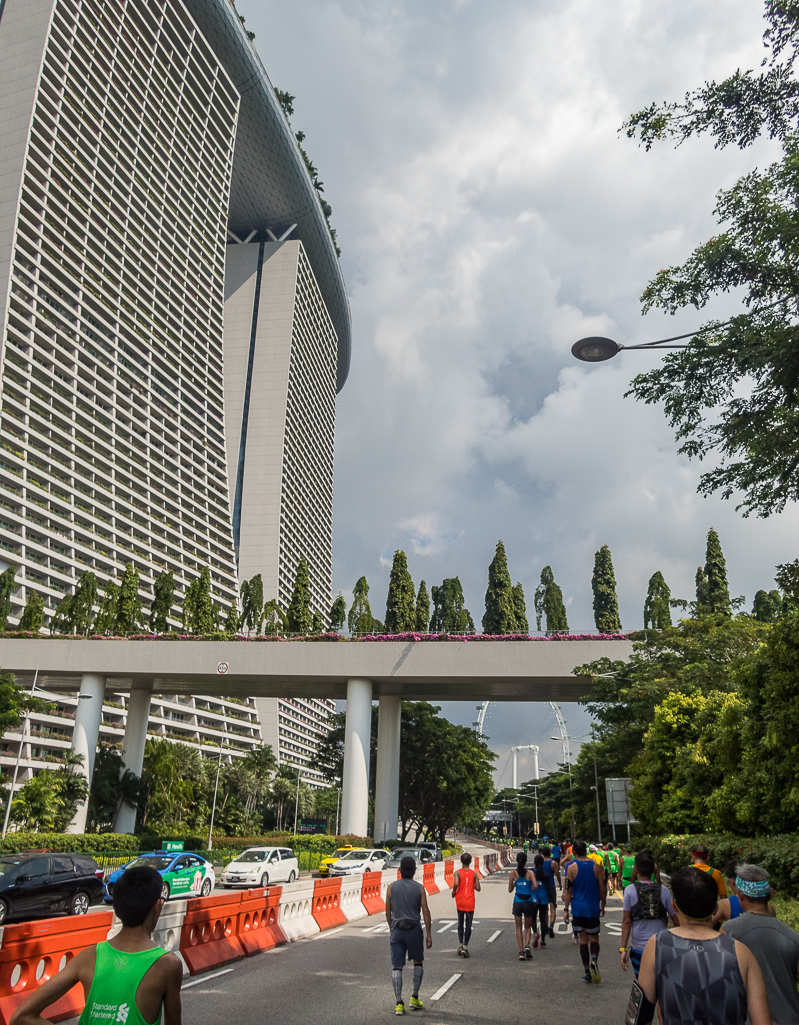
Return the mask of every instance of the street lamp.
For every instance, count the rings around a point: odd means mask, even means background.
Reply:
[[[609,360],[623,350],[663,348],[685,348],[687,343],[679,345],[670,344],[681,340],[692,337],[701,332],[696,331],[690,333],[653,342],[636,345],[622,345],[609,338],[598,336],[586,337],[575,342],[571,349],[572,354],[578,359],[585,362],[600,362]]]

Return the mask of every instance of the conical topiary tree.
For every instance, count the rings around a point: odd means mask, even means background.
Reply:
[[[169,571],[162,571],[154,583],[154,595],[150,610],[150,631],[159,634],[169,632],[169,619],[171,615],[174,601],[175,585],[173,573]]]
[[[511,634],[517,632],[512,582],[508,567],[504,543],[500,539],[497,544],[494,557],[489,567],[488,586],[485,597],[485,611],[482,622],[484,632],[488,634]]]
[[[261,574],[256,574],[248,581],[243,581],[241,587],[241,596],[242,610],[238,626],[246,625],[249,633],[260,634],[263,620],[264,594]]]
[[[517,583],[512,589],[513,600],[516,625],[516,633],[529,634],[529,625],[526,613],[526,605],[524,593],[521,583]]]
[[[347,609],[345,599],[340,591],[332,604],[329,617],[330,621],[330,631],[337,632],[342,629],[346,620]]]
[[[535,594],[535,604],[537,629],[541,630],[542,619],[545,619],[545,630],[547,634],[569,633],[569,628],[566,611],[561,589],[555,581],[551,567],[545,566],[541,573],[540,582]]]
[[[601,633],[606,634],[618,633],[622,629],[620,620],[616,588],[615,574],[613,568],[611,552],[607,545],[603,545],[595,554],[595,561],[592,579],[593,603],[594,619],[597,630]]]
[[[0,574],[0,631],[6,631],[8,628],[8,617],[11,613],[12,608],[11,595],[14,589],[16,570],[10,567]]]
[[[195,579],[188,587],[184,595],[182,606],[182,616],[183,632],[187,634],[196,632],[194,628],[196,617],[196,610],[197,596],[199,588],[199,581]]]
[[[215,632],[218,626],[218,611],[212,599],[211,588],[210,567],[206,566],[201,572],[196,593],[194,609],[194,633],[203,635]]]
[[[300,557],[297,567],[293,592],[287,613],[288,629],[291,633],[306,635],[311,633],[313,620],[311,609],[309,575],[308,565],[304,557]]]
[[[425,580],[421,580],[416,598],[415,615],[415,631],[421,633],[427,633],[430,617],[430,599]]]
[[[388,633],[399,633],[412,632],[416,624],[415,593],[413,582],[408,569],[406,554],[401,550],[395,550],[390,577],[386,607],[385,628]]]
[[[103,635],[113,634],[117,633],[117,624],[119,593],[119,587],[113,580],[109,580],[105,583],[103,596],[94,625],[95,633]]]
[[[18,630],[38,633],[41,629],[44,618],[44,600],[42,596],[35,592],[31,592],[28,598],[20,620]]]
[[[458,577],[444,579],[440,588],[433,585],[432,590],[433,610],[430,623],[430,632],[446,634],[452,633],[461,634],[473,634],[475,629],[471,615],[465,607],[465,601],[462,586]]]
[[[119,634],[128,635],[138,632],[142,627],[142,609],[139,594],[139,574],[133,563],[129,563],[126,567],[122,577],[119,590],[116,629]]]
[[[661,630],[672,626],[670,602],[671,598],[671,592],[661,572],[657,571],[650,578],[643,610],[644,629],[651,628]]]
[[[318,610],[313,613],[312,619],[311,634],[317,635],[324,632],[324,623],[322,615]]]
[[[718,534],[712,527],[707,535],[705,574],[707,581],[707,593],[706,604],[709,611],[716,614],[731,615],[731,602],[726,567],[726,561],[722,551]]]
[[[708,603],[708,585],[706,573],[703,567],[698,566],[695,577],[696,601],[697,611],[706,611]]]
[[[761,589],[757,591],[754,597],[752,612],[753,618],[761,622],[766,622],[771,623],[776,621],[782,613],[783,609],[783,595],[776,589],[769,592]]]
[[[351,634],[367,634],[372,632],[374,622],[368,598],[369,586],[366,577],[362,576],[357,582],[353,590],[353,601],[347,617],[348,628]]]

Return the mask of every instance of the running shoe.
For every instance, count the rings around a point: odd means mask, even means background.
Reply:
[[[420,1010],[424,1008],[424,1003],[420,1000],[418,996],[414,996],[412,995],[410,999],[410,1010]]]
[[[395,1013],[397,1015],[405,1015],[405,1004],[401,1001],[396,1004]]]
[[[554,940],[555,936],[555,935],[553,926],[549,926],[549,938]]]
[[[518,956],[518,959],[523,961],[526,960],[525,952],[521,951]]]
[[[457,950],[457,955],[459,956],[463,956],[463,953],[464,949],[463,944],[460,944]]]
[[[546,944],[544,940],[542,940],[540,944],[540,948],[543,949],[547,948],[546,947]]]
[[[590,964],[590,975],[592,983],[599,984],[601,981],[601,976],[595,959],[591,959]]]
[[[532,946],[534,947],[532,948],[537,948],[539,944],[540,937],[540,933],[537,932],[535,935]]]
[[[591,984],[593,980],[590,971],[585,971],[583,978],[583,981],[588,984]]]
[[[525,946],[524,954],[526,959],[532,959],[532,954],[531,950],[529,946],[527,946],[526,948]]]
[[[470,954],[468,948],[469,947],[464,946],[461,953],[464,958],[470,958]]]

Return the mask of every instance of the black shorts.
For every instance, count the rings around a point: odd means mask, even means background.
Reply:
[[[557,899],[555,885],[551,883],[547,882],[545,885],[548,897],[548,903],[551,905],[557,905]]]
[[[590,935],[599,934],[600,930],[600,921],[599,917],[593,918],[577,916],[573,916],[571,920],[572,927],[574,932],[585,932]]]
[[[409,960],[420,963],[424,960],[424,933],[420,924],[409,930],[402,930],[396,927],[390,930],[390,948],[392,968],[402,968],[406,962],[406,955]]]
[[[520,901],[514,900],[512,907],[512,912],[513,916],[518,917],[532,918],[537,909],[538,905],[531,900]]]

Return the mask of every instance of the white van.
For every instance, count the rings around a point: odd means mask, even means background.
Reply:
[[[235,860],[227,865],[222,874],[220,884],[222,888],[241,888],[264,887],[281,883],[292,883],[298,878],[299,872],[297,859],[294,852],[288,848],[264,847],[253,847],[247,849],[237,856]]]

